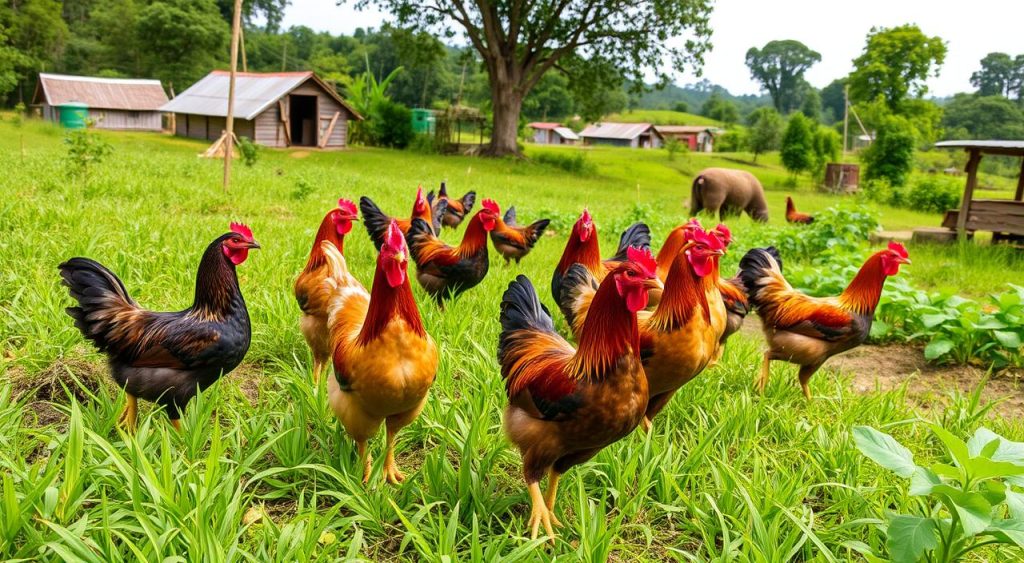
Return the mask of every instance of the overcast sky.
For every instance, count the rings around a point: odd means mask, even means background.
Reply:
[[[945,96],[972,89],[969,79],[983,56],[990,52],[1024,53],[1024,0],[972,0],[963,3],[944,0],[860,0],[855,2],[830,0],[716,0],[712,14],[713,50],[707,55],[703,76],[737,94],[757,93],[759,88],[751,79],[744,63],[745,52],[752,46],[762,46],[773,39],[797,39],[822,54],[822,61],[808,71],[806,77],[814,86],[823,87],[835,78],[845,76],[852,68],[852,61],[863,49],[866,35],[872,26],[890,27],[907,23],[917,23],[927,35],[937,35],[947,41],[948,54],[940,76],[929,81],[930,95]],[[301,25],[334,33],[350,33],[358,27],[379,27],[387,18],[378,12],[356,12],[351,1],[340,7],[332,0],[293,0],[284,17],[284,26]],[[680,83],[692,82],[695,78],[690,74],[678,77]]]

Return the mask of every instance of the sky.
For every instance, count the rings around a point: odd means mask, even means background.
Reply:
[[[819,88],[837,78],[845,76],[852,70],[852,60],[862,52],[867,34],[873,26],[891,27],[914,22],[929,36],[939,36],[947,42],[947,57],[939,76],[928,80],[929,96],[948,96],[958,92],[971,91],[970,76],[978,68],[980,59],[990,52],[1024,53],[1024,32],[1019,25],[1024,19],[1024,0],[975,0],[965,3],[942,0],[860,0],[855,2],[830,0],[716,0],[711,18],[713,50],[705,57],[703,77],[726,88],[734,94],[757,94],[760,86],[751,79],[744,62],[745,53],[752,46],[761,46],[774,39],[796,39],[822,54],[822,61],[807,71],[806,80]],[[388,17],[376,11],[356,11],[352,0],[338,7],[335,0],[293,0],[286,12],[283,26],[304,25],[319,31],[348,34],[358,27],[379,27]],[[679,84],[697,80],[691,72],[676,77]]]

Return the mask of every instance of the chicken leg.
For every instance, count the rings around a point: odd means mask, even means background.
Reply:
[[[126,393],[126,404],[118,419],[118,425],[125,427],[128,432],[134,434],[137,427],[137,398],[133,395]]]
[[[395,439],[398,429],[392,429],[389,424],[387,429],[386,448],[386,456],[384,468],[384,473],[385,481],[391,484],[398,484],[405,480],[405,476],[398,468],[394,458],[394,451]]]
[[[559,480],[561,474],[552,467],[549,471],[549,477],[548,488],[545,497],[545,504],[549,512],[552,523],[555,527],[563,527],[563,524],[559,521],[554,512],[554,506],[556,498]]]
[[[819,369],[821,364],[816,365],[801,366],[798,375],[801,387],[804,395],[809,402],[812,398],[809,388],[809,382],[814,373]]]
[[[528,483],[528,488],[531,499],[532,508],[529,522],[531,527],[531,539],[536,539],[541,525],[543,524],[546,534],[551,538],[551,542],[554,543],[555,534],[552,525],[552,516],[551,512],[547,507],[544,497],[541,492],[538,480]]]
[[[764,353],[764,357],[760,375],[758,379],[755,383],[757,390],[760,394],[763,394],[768,382],[770,374],[770,363],[772,359],[770,350]]]
[[[322,371],[323,371],[325,362],[315,357],[314,358],[313,375],[313,379],[315,388],[318,388]]]
[[[364,472],[362,481],[363,485],[368,484],[372,468],[372,459],[367,448],[367,442],[365,441],[357,441],[357,448],[359,457],[363,464]]]
[[[180,433],[182,430],[180,419],[171,419],[170,421],[174,429]]]

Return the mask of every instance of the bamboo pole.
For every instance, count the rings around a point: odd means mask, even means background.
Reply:
[[[227,110],[225,139],[227,143],[224,160],[223,187],[225,192],[229,190],[231,167],[234,148],[234,134],[233,130],[234,122],[234,104],[239,42],[240,37],[242,0],[235,0],[232,27],[229,88]]]

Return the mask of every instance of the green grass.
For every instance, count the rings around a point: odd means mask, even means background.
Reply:
[[[638,109],[612,114],[605,117],[602,121],[613,122],[638,123],[650,123],[656,125],[698,125],[724,127],[722,123],[716,120],[696,114],[666,110],[656,110]]]
[[[275,561],[363,559],[376,560],[534,560],[547,556],[586,560],[859,560],[853,541],[880,547],[885,540],[875,525],[889,509],[907,511],[916,504],[886,472],[856,452],[849,431],[857,423],[892,431],[925,464],[940,452],[902,390],[859,394],[849,387],[849,376],[825,369],[811,382],[816,400],[804,402],[791,367],[779,365],[764,397],[750,391],[763,343],[740,334],[731,341],[721,364],[682,389],[648,435],[635,433],[569,473],[560,487],[561,537],[550,549],[524,539],[529,511],[518,455],[502,436],[500,415],[506,400],[495,359],[499,295],[518,272],[545,287],[569,226],[583,205],[591,206],[606,251],[639,209],[660,237],[685,217],[691,175],[704,166],[737,164],[729,155],[686,155],[670,163],[663,151],[589,150],[598,172],[582,177],[529,161],[439,157],[364,148],[338,152],[265,151],[254,168],[236,165],[231,193],[220,191],[221,162],[196,158],[204,144],[152,134],[105,135],[115,149],[86,182],[65,177],[60,130],[30,122],[20,127],[0,122],[0,189],[0,378],[0,559],[109,561],[166,559]],[[504,268],[493,254],[491,274],[444,313],[414,289],[426,327],[441,347],[439,376],[422,416],[399,435],[398,459],[409,478],[398,488],[378,483],[383,435],[370,446],[378,462],[373,483],[364,488],[353,445],[341,432],[325,404],[325,391],[311,388],[309,352],[299,332],[291,288],[322,216],[338,198],[371,195],[386,211],[407,212],[417,183],[432,188],[444,178],[455,194],[470,189],[516,207],[522,220],[550,215],[556,236],[543,239],[519,268]],[[147,406],[137,436],[122,435],[113,424],[124,399],[108,380],[104,364],[62,312],[71,300],[58,282],[55,264],[77,254],[97,259],[120,275],[132,296],[149,309],[174,310],[190,303],[199,254],[233,220],[246,221],[262,245],[238,271],[253,322],[253,342],[245,364],[189,405],[180,435]],[[983,422],[1011,439],[1024,439],[1024,425],[1013,419],[985,420],[983,409],[966,397],[953,396],[949,407],[934,412],[951,431],[963,437]],[[992,284],[1007,265],[992,266],[969,249],[962,260],[913,248],[914,270],[940,258],[953,261],[935,269],[981,267]],[[358,226],[345,244],[349,267],[366,283],[373,272],[372,244]],[[787,178],[770,156],[754,169],[765,178],[774,219],[779,222]],[[884,221],[936,224],[937,217],[879,208]],[[812,213],[837,201],[800,185],[800,204]],[[727,263],[731,268],[744,249],[743,236],[759,228],[745,219],[734,222],[739,246]]]

